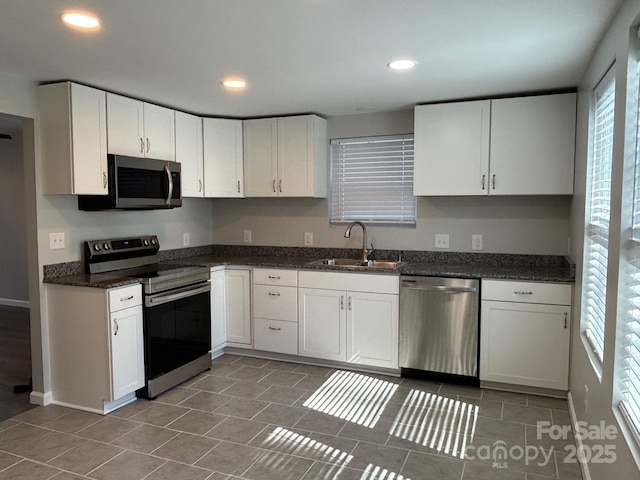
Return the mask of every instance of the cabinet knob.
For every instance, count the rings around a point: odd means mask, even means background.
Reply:
[[[268,292],[268,295],[274,297],[279,297],[280,295],[280,293],[276,293]]]
[[[280,276],[276,276],[268,275],[268,278],[271,279],[276,280],[280,280],[281,277]]]
[[[203,185],[202,180],[198,180],[199,184],[199,190],[197,191],[202,192]]]
[[[269,326],[269,328],[268,326],[269,330],[277,331],[281,331],[281,328],[279,327],[275,327]]]
[[[566,312],[564,312],[564,329],[567,329],[568,327],[568,313]]]
[[[237,184],[237,193],[240,193],[240,182],[238,179]]]
[[[149,153],[150,151],[150,142],[148,138],[146,140],[146,153]]]
[[[144,148],[145,148],[144,144],[144,140],[141,136],[140,138],[140,153],[144,153]]]
[[[276,181],[277,180],[273,179],[272,186],[273,192],[276,193]]]
[[[514,294],[519,295],[531,295],[534,293],[531,291],[514,291]]]
[[[344,296],[341,296],[340,299],[340,309],[343,310],[344,310]]]
[[[278,182],[278,188],[280,193],[282,193],[282,180],[281,178]]]
[[[349,296],[348,299],[348,310],[351,311],[352,309],[352,297]]]
[[[485,190],[485,185],[486,175],[482,175],[481,184],[482,191],[483,190]]]
[[[492,176],[492,189],[495,190],[496,186],[496,176],[494,173]]]
[[[125,297],[121,297],[120,300],[122,302],[130,300],[131,300],[135,297],[132,295],[131,296]]]
[[[116,318],[114,318],[113,321],[114,321],[115,327],[114,336],[116,336],[118,334],[119,326]]]
[[[107,176],[106,172],[103,172],[103,188],[107,188],[107,182],[108,184]]]

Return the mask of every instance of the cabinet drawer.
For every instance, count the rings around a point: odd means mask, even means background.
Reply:
[[[482,280],[482,300],[488,300],[542,304],[571,305],[571,285],[565,284],[542,282],[526,282],[495,280]]]
[[[274,285],[291,286],[297,286],[297,270],[269,269],[257,268],[253,270],[254,277],[254,284]]]
[[[143,304],[142,303],[142,288],[140,284],[135,284],[127,287],[112,289],[109,290],[109,311],[114,312],[126,308]]]
[[[298,351],[297,345],[298,341],[297,323],[259,318],[254,318],[254,345],[255,349],[288,354],[297,355]]]
[[[263,285],[254,285],[254,316],[257,317],[293,322],[297,322],[297,287],[286,287]]]

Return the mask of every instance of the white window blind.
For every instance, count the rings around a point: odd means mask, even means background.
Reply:
[[[593,350],[601,362],[603,358],[607,279],[609,227],[611,199],[611,177],[615,89],[614,71],[613,66],[594,90],[595,109],[592,130],[592,150],[587,181],[586,221],[582,309],[582,327]]]
[[[625,280],[620,287],[624,289],[625,313],[621,327],[623,334],[619,337],[622,341],[622,345],[617,347],[622,349],[622,361],[617,372],[618,378],[621,382],[622,399],[619,406],[630,428],[634,432],[636,440],[640,445],[640,89],[638,95],[638,104],[639,108],[636,123],[636,137],[635,168],[632,217],[632,239],[626,252],[627,256]]]
[[[359,220],[371,223],[416,225],[416,199],[413,195],[413,172],[414,144],[413,135],[400,135],[336,140],[331,141],[331,182],[330,222],[335,223],[343,223]]]

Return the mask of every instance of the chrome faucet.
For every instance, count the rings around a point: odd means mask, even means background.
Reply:
[[[351,230],[354,225],[360,225],[363,231],[363,243],[362,258],[362,262],[368,262],[368,254],[369,252],[366,247],[367,245],[367,233],[366,226],[362,222],[358,221],[354,221],[348,225],[345,231],[344,236],[346,238],[350,238],[351,234]]]

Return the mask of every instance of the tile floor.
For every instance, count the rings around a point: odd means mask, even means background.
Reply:
[[[0,479],[42,479],[193,480],[313,480],[414,480],[431,479],[446,480],[491,479],[508,480],[581,479],[579,465],[565,462],[565,446],[574,439],[557,440],[538,432],[537,421],[558,425],[570,424],[566,401],[528,395],[350,372],[340,370],[226,355],[214,361],[212,369],[151,401],[139,400],[105,417],[57,406],[38,407],[0,423]]]

